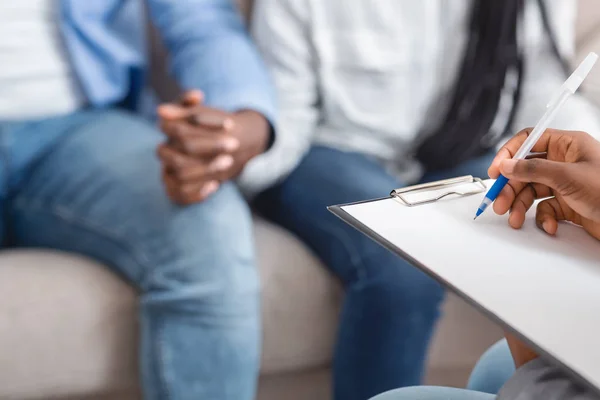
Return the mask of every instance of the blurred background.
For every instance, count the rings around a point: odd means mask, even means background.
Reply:
[[[578,0],[579,10],[577,24],[577,60],[572,60],[575,62],[582,60],[590,51],[597,51],[600,47],[600,3],[595,0]],[[595,68],[592,74],[586,80],[584,86],[588,96],[598,105],[600,105],[600,70]]]

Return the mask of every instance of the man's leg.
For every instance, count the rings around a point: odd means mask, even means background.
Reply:
[[[160,168],[155,152],[161,136],[154,127],[128,114],[113,111],[84,114],[83,120],[52,145],[48,153],[35,162],[13,202],[14,234],[17,245],[49,247],[84,254],[104,262],[138,288],[140,293],[141,333],[141,374],[145,400],[182,399],[250,400],[254,398],[259,365],[259,292],[249,209],[233,184],[226,184],[206,202],[185,208],[175,206],[168,200],[160,181]],[[37,124],[35,132],[19,132],[24,135],[44,134],[44,124]],[[60,129],[56,121],[47,129]]]
[[[257,205],[266,216],[292,231],[308,244],[345,286],[345,295],[334,362],[334,390],[336,399],[351,400],[363,400],[382,392],[399,387],[416,385],[421,382],[425,357],[443,296],[442,288],[423,273],[329,213],[326,206],[384,196],[401,185],[377,163],[361,155],[342,152],[322,147],[312,149],[305,159],[286,181],[257,198]]]
[[[371,399],[372,400],[492,400],[496,397],[489,394],[454,388],[432,387],[422,386],[424,387],[413,387],[395,390],[382,394]]]

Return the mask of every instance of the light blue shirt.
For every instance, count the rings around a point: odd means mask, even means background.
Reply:
[[[182,89],[199,89],[204,92],[206,105],[230,111],[251,109],[262,114],[270,121],[274,121],[275,107],[274,92],[263,64],[245,29],[244,23],[232,0],[146,0],[146,8],[141,0],[61,0],[61,28],[71,61],[90,105],[100,108],[110,106],[128,99],[128,105],[133,108],[138,104],[146,80],[148,68],[145,17],[146,11],[160,33],[169,53],[171,72]]]

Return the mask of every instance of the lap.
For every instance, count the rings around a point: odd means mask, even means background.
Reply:
[[[314,147],[297,168],[285,181],[273,188],[268,190],[257,198],[256,204],[258,209],[269,218],[291,230],[302,238],[306,242],[329,264],[336,255],[330,252],[336,249],[328,245],[333,241],[337,241],[337,247],[351,253],[350,257],[359,257],[372,250],[376,246],[362,235],[340,221],[327,210],[327,206],[389,195],[390,189],[399,185],[398,181],[384,170],[377,162],[359,154],[345,152],[323,147]]]
[[[378,162],[360,154],[343,152],[338,150],[322,147],[314,147],[295,171],[282,183],[262,194],[257,200],[257,208],[268,218],[292,231],[308,244],[332,271],[346,283],[375,276],[387,275],[387,279],[379,279],[378,282],[387,282],[409,294],[413,289],[433,284],[424,274],[393,255],[361,233],[341,221],[327,210],[328,206],[379,197],[388,196],[391,189],[402,185],[399,181],[385,170]]]
[[[403,183],[385,169],[377,160],[356,152],[346,152],[327,147],[315,146],[309,152],[297,168],[281,183],[261,194],[256,200],[257,209],[268,218],[293,232],[309,245],[333,272],[345,281],[350,281],[367,274],[389,271],[402,275],[401,279],[410,282],[428,284],[423,274],[412,268],[406,268],[406,263],[390,254],[380,246],[361,233],[341,221],[328,211],[327,206],[389,196],[391,189],[402,187]],[[479,175],[486,170],[491,158],[490,154],[468,162],[451,171],[444,171],[437,174],[430,174],[424,179],[442,179],[442,175],[447,176],[467,173]],[[376,254],[382,257],[375,263],[364,262]]]
[[[284,182],[276,187],[277,197],[283,201],[287,207],[304,206],[309,205],[323,211],[324,206],[341,203],[364,200],[370,197],[381,197],[389,195],[390,191],[400,184],[399,180],[389,173],[378,161],[360,153],[342,151],[327,147],[315,146],[309,152],[300,164],[289,176]]]
[[[167,198],[160,179],[160,166],[155,153],[162,136],[155,127],[140,118],[121,112],[105,111],[89,113],[77,127],[63,137],[31,170],[19,189],[13,202],[15,240],[17,245],[50,247],[85,254],[110,264],[142,289],[175,284],[181,281],[228,280],[228,284],[245,281],[254,282],[253,259],[253,244],[251,236],[251,217],[246,203],[233,184],[226,184],[206,202],[188,207],[176,206]]]
[[[395,390],[376,396],[371,400],[493,400],[495,396],[488,394],[466,390],[453,388],[433,387],[412,387]]]
[[[423,182],[427,182],[469,175],[483,179],[487,179],[488,177],[487,171],[496,154],[495,152],[490,152],[467,161],[453,168],[446,170],[427,173],[422,180]]]

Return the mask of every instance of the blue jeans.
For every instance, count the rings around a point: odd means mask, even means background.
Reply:
[[[67,116],[32,122],[0,122],[0,138],[2,189],[0,195],[3,211],[4,240],[13,246],[53,248],[86,255],[102,262],[138,289],[141,333],[140,366],[144,398],[149,400],[186,399],[250,400],[254,398],[259,365],[259,285],[254,260],[254,250],[249,209],[233,184],[226,184],[206,202],[190,207],[178,207],[168,200],[160,180],[160,166],[154,152],[162,137],[155,127],[132,115],[117,111],[84,111]]]
[[[413,387],[394,390],[375,397],[371,400],[493,400],[500,389],[504,384],[515,372],[515,368],[511,354],[506,341],[501,341],[494,345],[484,354],[475,367],[469,380],[468,389],[466,390],[452,388],[432,387]]]
[[[426,354],[443,297],[443,289],[425,274],[328,213],[327,206],[379,197],[388,196],[391,190],[402,186],[402,182],[390,174],[377,162],[361,154],[344,152],[324,147],[314,147],[295,171],[282,183],[262,194],[256,201],[258,209],[270,219],[293,232],[309,245],[325,264],[342,282],[345,288],[345,298],[341,313],[334,359],[334,396],[340,400],[364,400],[377,394],[394,388],[419,384],[422,379]],[[465,174],[484,175],[490,162],[490,155],[461,166],[454,170],[430,175],[424,179],[434,179]]]

